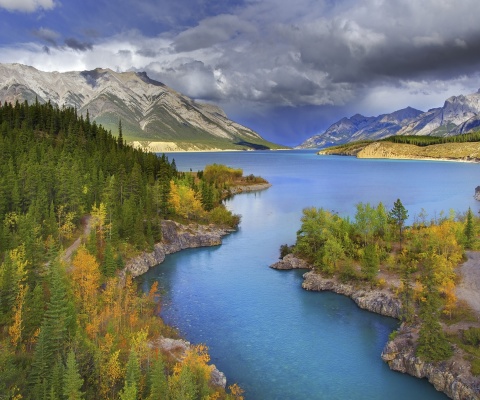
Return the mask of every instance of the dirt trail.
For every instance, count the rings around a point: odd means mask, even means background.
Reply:
[[[91,216],[85,216],[83,222],[84,227],[83,234],[80,236],[66,249],[62,258],[64,262],[70,262],[71,260],[72,255],[78,248],[82,242],[82,239],[88,237],[90,233],[91,229]]]
[[[468,258],[466,262],[458,268],[462,278],[461,281],[457,286],[456,293],[458,299],[466,301],[475,312],[480,315],[480,252],[476,251],[467,251],[466,254]]]

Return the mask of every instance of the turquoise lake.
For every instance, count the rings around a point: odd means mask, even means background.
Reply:
[[[319,156],[310,151],[263,152],[182,153],[168,154],[170,160],[174,158],[179,170],[199,170],[209,163],[223,163],[266,178],[273,186],[265,191],[237,195],[226,203],[229,208],[242,216],[239,230],[224,238],[223,244],[217,247],[187,250],[167,257],[164,263],[150,270],[143,278],[145,288],[157,279],[163,292],[161,316],[191,342],[207,344],[214,364],[227,375],[228,384],[236,382],[245,389],[245,398],[249,400],[298,399],[390,399],[447,399],[426,381],[391,371],[379,356],[390,334],[398,325],[398,321],[361,310],[349,298],[331,293],[307,292],[301,288],[303,271],[276,271],[268,267],[278,259],[280,244],[294,244],[303,208],[313,206],[332,210],[344,216],[353,215],[357,202],[384,203],[389,210],[399,197],[410,214],[410,223],[424,209],[432,219],[451,209],[463,213],[470,207],[477,213],[480,205],[473,197],[475,187],[480,184],[480,165],[466,163],[380,160],[359,160],[351,157]]]

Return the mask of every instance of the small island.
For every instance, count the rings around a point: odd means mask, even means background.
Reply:
[[[480,285],[480,256],[477,238],[478,220],[470,210],[458,218],[453,215],[444,215],[432,220],[423,212],[411,226],[404,226],[409,213],[398,199],[390,211],[381,203],[375,206],[359,203],[353,220],[342,218],[336,214],[323,209],[305,208],[295,246],[281,246],[281,260],[270,267],[277,269],[310,268],[304,275],[303,289],[318,291],[331,291],[351,297],[363,309],[399,319],[401,323],[399,329],[391,334],[382,354],[382,359],[388,363],[391,369],[429,380],[436,388],[454,399],[480,399],[480,355],[477,348],[480,343],[480,303],[477,298]]]

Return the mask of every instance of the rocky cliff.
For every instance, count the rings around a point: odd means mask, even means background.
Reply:
[[[388,363],[389,367],[393,370],[411,375],[420,378],[426,378],[436,389],[445,393],[451,398],[455,400],[469,400],[480,399],[480,379],[472,376],[468,362],[465,361],[461,350],[454,348],[454,355],[449,360],[436,363],[426,362],[415,356],[415,344],[418,334],[418,329],[414,327],[407,327],[403,323],[395,338],[387,343],[383,351],[381,356],[384,361]]]
[[[143,274],[150,268],[163,262],[166,255],[174,253],[184,249],[213,246],[220,245],[222,241],[220,238],[233,231],[216,227],[212,225],[207,226],[196,224],[183,225],[173,221],[166,220],[161,222],[162,236],[162,241],[154,245],[154,250],[150,253],[145,252],[138,256],[128,261],[123,272],[129,272],[134,278]]]

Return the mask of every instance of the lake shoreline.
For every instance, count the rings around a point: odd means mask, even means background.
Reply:
[[[448,360],[436,363],[426,362],[415,356],[416,339],[418,335],[418,327],[403,324],[385,345],[381,355],[382,360],[386,362],[391,370],[405,373],[418,378],[425,378],[438,390],[455,400],[473,400],[480,399],[480,391],[479,380],[470,373],[469,364],[464,360],[462,351],[454,345],[454,356]],[[280,270],[301,269],[311,269],[303,275],[304,280],[302,286],[305,290],[314,291],[329,291],[349,297],[361,308],[378,314],[399,319],[401,310],[401,301],[387,288],[380,289],[349,283],[342,283],[336,278],[326,278],[315,272],[312,267],[302,260],[290,254],[279,261],[271,265],[271,268]]]

